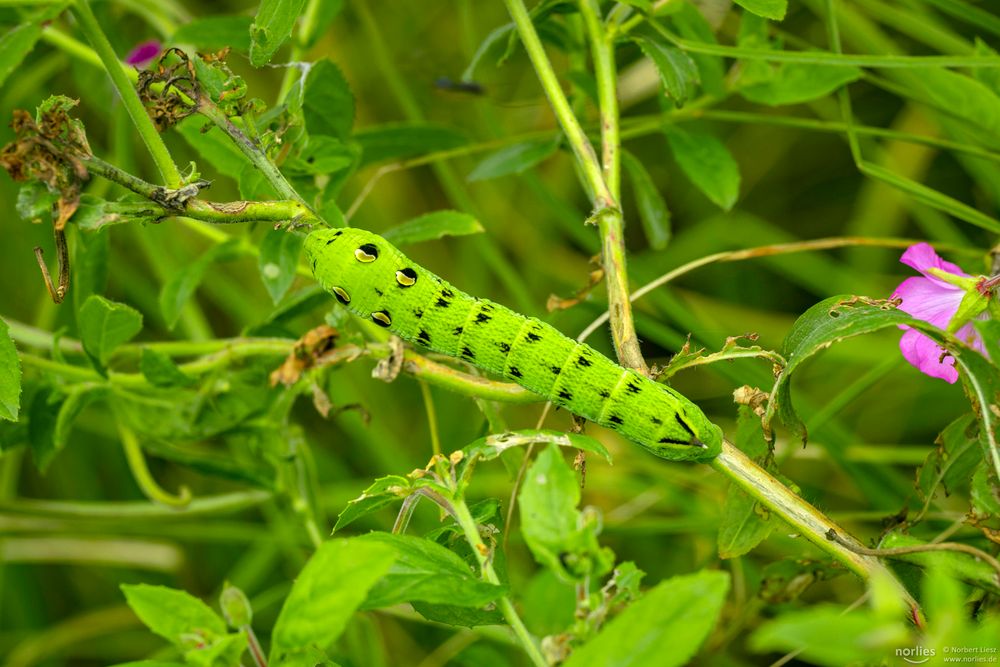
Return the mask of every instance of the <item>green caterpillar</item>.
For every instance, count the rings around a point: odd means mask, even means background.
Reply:
[[[722,430],[710,422],[698,407],[672,389],[618,365],[589,346],[569,339],[548,324],[519,314],[493,302],[469,296],[415,263],[379,235],[353,228],[316,230],[308,235],[304,247],[318,282],[352,312],[370,320],[404,339],[443,354],[459,357],[493,374],[502,375],[578,415],[616,431],[660,457],[671,460],[706,461],[720,454]]]

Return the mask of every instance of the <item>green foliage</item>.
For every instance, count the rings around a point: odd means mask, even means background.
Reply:
[[[516,144],[495,151],[480,161],[468,175],[467,180],[471,182],[487,180],[524,172],[534,167],[552,156],[558,148],[559,140],[540,139]]]
[[[273,629],[270,656],[270,663],[293,665],[314,665],[314,651],[321,650],[341,634],[355,610],[361,605],[369,591],[390,569],[397,555],[393,549],[379,543],[337,539],[326,542],[319,547],[302,569],[282,607]]]
[[[12,421],[17,421],[20,407],[22,369],[15,345],[9,334],[9,326],[0,318],[0,419]]]
[[[664,129],[672,155],[690,181],[714,203],[725,210],[731,209],[735,204],[738,197],[741,177],[739,167],[723,143],[715,136],[699,131],[692,131],[673,126],[668,126]]]
[[[448,210],[432,212],[407,221],[386,231],[384,238],[394,244],[400,246],[434,240],[449,236],[458,236],[481,233],[485,230],[476,218],[466,213]]]
[[[250,55],[251,63],[256,67],[260,67],[270,62],[274,54],[283,43],[290,37],[297,19],[305,4],[305,0],[262,0],[253,23],[250,27],[251,44],[250,49]]]
[[[90,295],[79,310],[80,326],[80,336],[84,349],[100,370],[105,367],[112,353],[121,345],[129,341],[141,331],[143,322],[142,314],[127,305],[111,301],[98,295]]]

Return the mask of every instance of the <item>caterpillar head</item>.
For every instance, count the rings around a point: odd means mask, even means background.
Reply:
[[[653,454],[671,460],[698,461],[704,462],[715,458],[721,451],[723,436],[721,428],[710,421],[699,408],[683,396],[667,387],[663,388],[676,398],[676,411],[673,417],[658,434],[658,441],[651,445]]]
[[[314,274],[323,288],[335,296],[338,301],[363,317],[369,317],[379,326],[388,327],[392,325],[391,313],[385,309],[388,304],[396,303],[402,295],[395,292],[408,292],[407,296],[416,296],[419,275],[407,258],[382,237],[364,230],[353,228],[329,228],[315,231],[307,236],[304,248]]]

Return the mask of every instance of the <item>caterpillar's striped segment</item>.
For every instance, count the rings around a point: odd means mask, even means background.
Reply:
[[[317,281],[353,313],[369,319],[406,340],[444,354],[460,357],[487,371],[508,378],[576,414],[614,430],[661,457],[672,460],[705,461],[715,457],[721,451],[722,433],[695,405],[674,390],[620,366],[587,345],[573,341],[549,325],[514,312],[501,305],[463,293],[433,273],[415,264],[395,247],[377,235],[357,228],[315,230],[305,240],[305,249]]]

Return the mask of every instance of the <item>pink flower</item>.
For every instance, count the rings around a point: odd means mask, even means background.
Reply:
[[[160,42],[156,40],[149,40],[136,45],[128,55],[125,60],[127,64],[132,65],[138,68],[144,68],[154,60],[159,54],[162,48]]]
[[[908,247],[899,261],[921,272],[922,276],[907,278],[895,290],[892,297],[902,299],[899,309],[915,318],[923,320],[943,330],[947,329],[949,323],[967,293],[965,289],[947,282],[929,272],[928,269],[935,269],[966,278],[971,277],[954,264],[942,260],[928,243],[919,243]],[[953,383],[958,379],[958,372],[954,360],[938,343],[915,329],[903,326],[905,332],[900,341],[900,349],[905,359],[924,374]],[[971,323],[967,323],[956,331],[956,337],[985,355],[985,351],[981,338]]]

